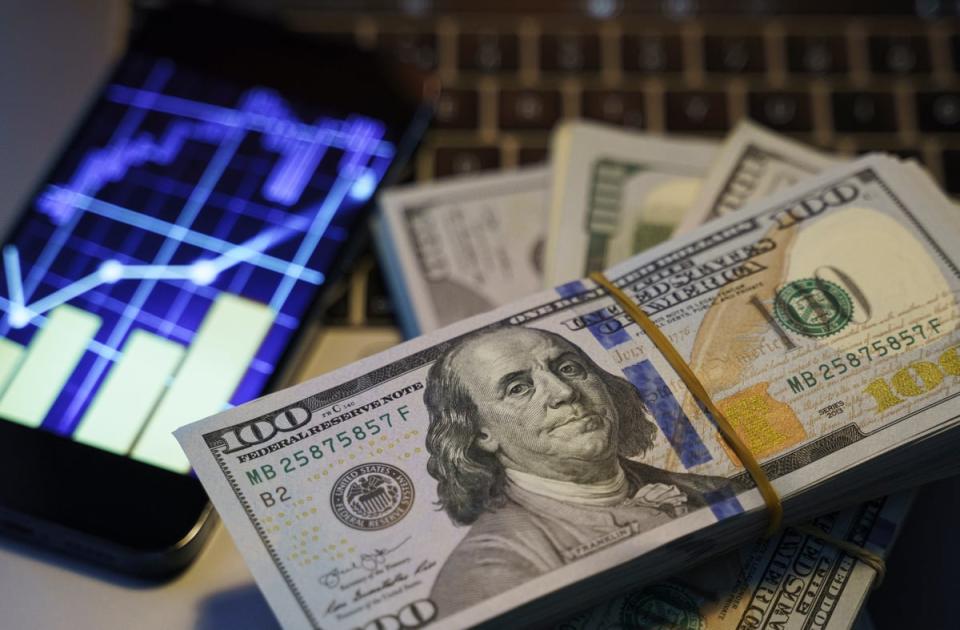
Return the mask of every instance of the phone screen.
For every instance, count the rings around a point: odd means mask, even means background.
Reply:
[[[0,289],[0,418],[43,430],[171,470],[186,472],[190,467],[170,432],[179,426],[255,398],[263,392],[357,218],[395,158],[398,139],[383,121],[357,114],[336,113],[293,100],[273,88],[222,81],[161,58],[132,53],[121,61],[84,123],[3,244]]]

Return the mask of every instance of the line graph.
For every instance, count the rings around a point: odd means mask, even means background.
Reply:
[[[185,365],[223,355],[209,345],[225,337],[209,330],[212,321],[228,328],[246,321],[251,330],[237,333],[248,342],[233,386],[220,385],[221,407],[258,396],[332,261],[356,211],[371,197],[397,151],[382,122],[359,115],[335,117],[288,100],[274,90],[263,86],[243,87],[202,79],[166,60],[135,58],[122,62],[70,150],[34,199],[32,212],[2,248],[3,272],[0,276],[0,334],[14,344],[26,365],[32,353],[51,352],[56,343],[78,348],[76,361],[55,391],[26,372],[0,387],[0,407],[32,409],[23,419],[67,436],[74,432],[96,397],[98,423],[111,408],[99,393],[104,384],[116,381],[110,392],[123,392],[119,384],[140,378],[177,388],[177,373],[149,375],[131,357],[166,356],[156,365],[174,365],[169,358],[183,355]],[[43,405],[16,406],[10,390],[30,386],[51,396]],[[168,414],[183,411],[160,391],[158,403]],[[78,341],[68,323],[84,329],[88,337]]]
[[[377,124],[360,117],[339,125],[331,119],[322,118],[312,125],[306,125],[295,119],[279,96],[270,89],[255,88],[246,93],[237,111],[158,93],[113,85],[107,93],[114,102],[135,106],[148,104],[152,110],[192,118],[173,122],[159,138],[148,132],[89,152],[66,186],[53,186],[38,199],[38,208],[58,224],[67,222],[74,211],[74,195],[94,195],[106,184],[120,180],[130,169],[149,163],[167,166],[180,154],[187,140],[216,144],[223,141],[226,134],[238,130],[262,132],[262,146],[281,155],[264,185],[263,194],[268,199],[288,206],[297,202],[328,148],[352,149],[377,129]],[[360,183],[353,194],[358,197],[372,190],[372,173],[358,173]],[[391,157],[393,149],[389,146],[376,148],[373,153]],[[348,167],[356,165],[356,157],[350,153],[344,156]]]
[[[10,289],[9,306],[9,324],[15,328],[21,328],[28,324],[32,319],[104,284],[110,284],[123,280],[187,280],[199,286],[210,285],[220,273],[247,260],[258,253],[258,248],[265,249],[278,240],[275,232],[262,234],[251,242],[228,251],[216,258],[199,260],[189,265],[126,265],[114,259],[105,260],[96,272],[87,275],[31,304],[26,304],[23,297],[22,280],[19,276],[19,252],[15,245],[7,245],[2,249],[8,285]],[[324,274],[313,270],[294,266],[279,272],[295,279],[315,284],[323,283]]]

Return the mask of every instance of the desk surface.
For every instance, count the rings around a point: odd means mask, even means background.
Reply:
[[[168,630],[175,628],[195,628],[199,630],[226,628],[278,628],[277,623],[228,534],[221,526],[196,562],[174,580],[160,584],[138,582],[47,551],[0,538],[0,628],[128,628]]]

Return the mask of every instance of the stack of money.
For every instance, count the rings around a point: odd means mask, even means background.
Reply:
[[[501,306],[545,288],[554,287],[608,267],[665,240],[801,180],[839,161],[747,122],[741,123],[720,148],[714,142],[630,133],[605,125],[577,121],[560,126],[552,138],[552,166],[462,177],[442,182],[394,188],[381,196],[382,217],[376,222],[377,244],[389,277],[404,333],[409,338]]]
[[[960,440],[959,267],[960,224],[951,203],[918,166],[881,155],[841,162],[745,123],[720,147],[700,141],[651,138],[578,122],[555,132],[550,168],[398,190],[383,195],[379,242],[409,332],[426,333],[387,352],[179,429],[177,437],[282,624],[294,628],[459,628],[478,624],[564,627],[849,628],[876,573],[818,533],[884,555],[907,509],[909,495],[873,499],[958,471],[953,452]],[[616,299],[585,276],[598,270],[650,316],[700,380],[783,500],[787,524],[813,522],[760,540],[770,515],[755,481],[671,365]]]

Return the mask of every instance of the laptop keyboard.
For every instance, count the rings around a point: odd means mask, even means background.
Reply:
[[[960,194],[960,25],[957,21],[836,16],[773,18],[724,17],[681,20],[648,17],[606,21],[544,16],[538,18],[449,15],[420,20],[388,14],[335,14],[300,9],[287,15],[290,24],[301,31],[350,38],[362,47],[379,49],[404,62],[438,74],[443,86],[433,124],[416,159],[416,178],[422,181],[458,174],[541,162],[546,159],[550,129],[563,118],[582,117],[655,132],[721,136],[740,118],[746,115],[769,127],[825,149],[852,156],[872,150],[885,150],[922,160],[953,194]],[[382,283],[367,283],[383,293],[371,300],[388,303]],[[379,323],[390,309],[377,307]]]
[[[885,19],[832,17],[714,19],[604,22],[520,18],[485,22],[482,18],[448,16],[419,22],[392,16],[309,18],[309,11],[291,15],[294,25],[311,32],[346,33],[362,46],[376,47],[401,60],[438,73],[445,88],[439,100],[436,119],[416,166],[418,180],[534,162],[544,158],[550,129],[565,117],[584,117],[657,132],[721,135],[741,116],[749,116],[774,129],[826,148],[852,155],[867,150],[914,151],[939,177],[956,171],[955,158],[960,139],[949,135],[960,131],[960,40],[956,22],[909,18]],[[950,192],[960,192],[960,181],[944,181]]]

